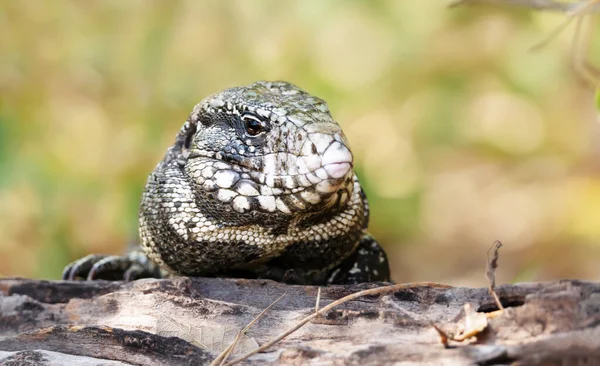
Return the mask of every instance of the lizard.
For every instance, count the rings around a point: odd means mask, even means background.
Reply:
[[[139,231],[140,247],[123,256],[88,255],[64,267],[63,279],[85,278],[89,280],[103,278],[131,280],[144,277],[162,277],[175,275],[261,278],[296,284],[326,285],[331,284],[351,284],[375,281],[390,281],[389,264],[384,250],[368,232],[369,208],[366,196],[354,171],[353,155],[342,129],[333,118],[325,101],[306,92],[291,83],[259,81],[249,85],[230,88],[206,98],[195,106],[161,161],[147,179],[139,210]]]

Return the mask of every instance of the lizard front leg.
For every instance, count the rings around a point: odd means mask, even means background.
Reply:
[[[307,270],[297,267],[290,267],[275,260],[257,268],[251,273],[242,274],[241,277],[252,278],[265,278],[292,284],[307,285],[357,284],[367,282],[390,282],[390,273],[388,260],[384,251],[371,235],[363,233],[355,250],[339,264],[332,268],[325,268],[321,270]]]
[[[364,233],[354,253],[347,258],[338,266],[331,271],[327,283],[330,284],[358,284],[358,283],[379,281],[390,282],[390,271],[387,257],[384,251],[371,235]]]

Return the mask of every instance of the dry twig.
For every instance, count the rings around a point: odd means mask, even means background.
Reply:
[[[284,293],[260,313],[249,323],[245,327],[239,331],[234,339],[230,345],[225,349],[211,362],[210,366],[221,366],[226,360],[234,349],[242,335],[246,333],[250,328],[254,324],[273,306],[284,297],[287,293]]]
[[[315,312],[318,312],[319,310],[320,304],[321,288],[319,287],[317,292],[317,296],[315,306]]]
[[[595,19],[594,15],[600,12],[600,0],[563,1],[547,0],[458,0],[451,4],[450,7],[465,5],[481,4],[514,5],[539,10],[548,10],[557,11],[565,13],[565,18],[562,23],[558,26],[541,42],[533,46],[531,50],[536,51],[544,47],[553,40],[560,34],[574,21],[576,25],[573,36],[571,52],[572,65],[577,75],[590,85],[597,87],[600,83],[600,69],[589,60],[590,48],[593,41],[592,37]],[[586,20],[589,23],[584,32],[581,31]]]
[[[587,0],[576,2],[569,2],[549,0],[459,0],[450,4],[449,7],[454,7],[468,5],[482,4],[505,5],[518,6],[530,8],[536,10],[544,10],[551,11],[568,12],[576,10],[579,7],[588,3],[598,2],[595,0]],[[597,4],[590,10],[595,11],[600,11],[600,4]]]
[[[486,265],[486,274],[489,284],[488,290],[493,297],[499,310],[488,313],[481,313],[473,311],[472,307],[468,303],[464,305],[464,311],[465,315],[464,319],[465,325],[462,331],[453,335],[447,333],[435,324],[431,324],[437,332],[444,347],[448,347],[450,340],[460,342],[476,336],[485,330],[488,324],[488,320],[496,317],[501,314],[504,309],[495,290],[496,281],[495,276],[495,272],[498,266],[499,253],[498,252],[502,245],[500,241],[496,240],[488,250],[487,254],[488,258]],[[490,250],[492,255],[490,256]]]
[[[490,293],[493,297],[499,310],[505,310],[499,299],[495,291],[495,272],[498,266],[499,253],[498,252],[502,246],[501,242],[497,240],[493,243],[492,247],[489,248],[487,253],[488,257],[486,268],[486,275],[488,279],[489,283],[488,289]],[[492,255],[490,259],[490,251],[492,251]]]

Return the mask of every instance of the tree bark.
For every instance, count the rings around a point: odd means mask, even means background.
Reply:
[[[195,365],[208,364],[231,343],[237,332],[282,294],[287,294],[263,315],[239,342],[230,360],[272,339],[315,311],[318,287],[288,285],[265,280],[202,278],[175,278],[163,280],[147,279],[128,283],[99,281],[89,282],[48,281],[21,279],[0,279],[0,364],[13,365]],[[344,303],[301,328],[275,345],[243,362],[247,364],[264,363],[293,365],[316,364],[392,364],[399,361],[416,365],[504,365],[508,364],[539,365],[600,364],[600,283],[565,280],[545,283],[527,283],[499,286],[496,291],[506,309],[491,320],[483,331],[464,342],[450,342],[450,347],[443,346],[433,324],[450,333],[457,333],[464,324],[464,305],[469,303],[475,311],[486,314],[498,309],[486,288],[439,288],[420,286],[388,294],[364,297]],[[384,285],[372,284],[322,287],[320,299],[320,308],[353,292]]]

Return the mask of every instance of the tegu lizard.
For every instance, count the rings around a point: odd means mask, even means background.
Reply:
[[[331,115],[326,102],[287,82],[262,82],[231,88],[206,98],[195,106],[163,159],[149,175],[142,197],[139,213],[139,230],[140,248],[124,256],[89,255],[65,267],[63,278],[123,278],[127,280],[143,277],[172,275],[264,278],[299,284],[343,284],[390,280],[389,267],[385,252],[367,232],[369,209],[367,199],[353,170],[353,157],[346,136]]]

